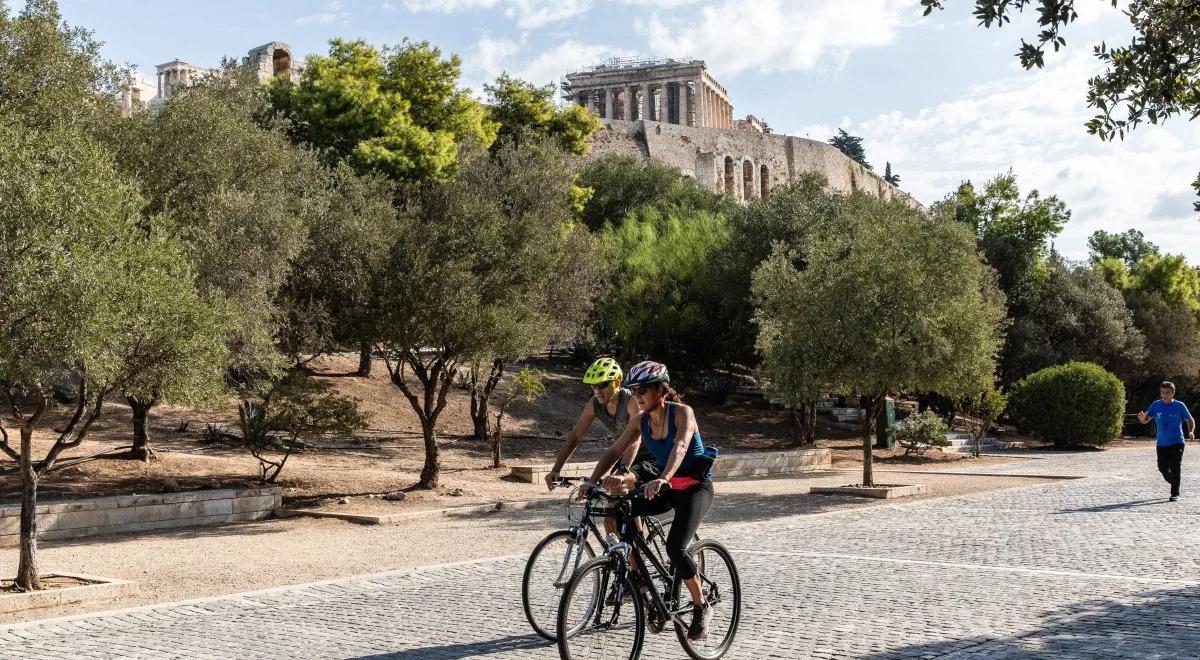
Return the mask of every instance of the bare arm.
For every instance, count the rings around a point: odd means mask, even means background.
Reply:
[[[576,423],[569,432],[565,441],[558,453],[551,471],[546,476],[547,487],[552,489],[561,469],[574,453],[595,418],[595,414],[590,399],[585,405]]]
[[[625,451],[621,458],[622,462],[628,466],[633,465],[640,447],[641,441],[640,431],[633,443]],[[627,407],[628,418],[631,420],[638,416],[640,412],[635,401],[631,397],[628,402]]]
[[[599,460],[589,480],[592,483],[599,483],[600,479],[633,444],[640,438],[640,414],[635,417],[631,417],[624,432]]]
[[[1194,417],[1190,417],[1185,420],[1188,427],[1188,434],[1190,438],[1194,439],[1194,436],[1196,424]]]

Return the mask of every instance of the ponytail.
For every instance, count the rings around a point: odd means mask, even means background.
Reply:
[[[673,389],[669,383],[662,383],[660,384],[666,393],[665,400],[679,403],[683,403],[683,396]]]

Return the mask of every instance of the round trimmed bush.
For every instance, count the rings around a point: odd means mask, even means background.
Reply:
[[[1096,364],[1085,362],[1073,362],[1046,368],[1031,374],[1016,384],[1010,399],[1010,410],[1018,429],[1054,443],[1057,447],[1096,446],[1106,444],[1121,433],[1125,402],[1125,390],[1121,381],[1113,374]]]

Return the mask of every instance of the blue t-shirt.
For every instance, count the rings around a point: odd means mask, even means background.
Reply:
[[[1157,440],[1157,446],[1162,447],[1184,443],[1183,421],[1193,418],[1187,406],[1179,400],[1173,400],[1169,405],[1161,400],[1155,400],[1147,410],[1147,414],[1154,418],[1156,424]]]

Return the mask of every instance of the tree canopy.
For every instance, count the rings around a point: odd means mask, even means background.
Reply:
[[[1087,240],[1090,259],[1094,262],[1099,262],[1105,259],[1114,258],[1123,261],[1128,268],[1135,268],[1144,256],[1160,253],[1158,246],[1146,240],[1143,233],[1135,228],[1120,233],[1097,230]]]
[[[589,137],[599,126],[599,119],[578,104],[571,104],[561,107],[554,102],[555,87],[551,85],[540,87],[503,73],[493,83],[485,85],[489,117],[498,124],[498,142],[517,141],[524,136],[531,136],[535,139],[551,139],[565,152],[577,155],[586,154],[590,146]]]
[[[837,133],[829,139],[829,143],[837,148],[847,156],[859,163],[864,167],[868,169],[872,169],[866,158],[865,149],[863,145],[863,138],[851,135],[843,129],[839,128]]]
[[[402,182],[415,182],[430,178],[446,179],[454,174],[461,145],[472,141],[488,147],[496,137],[497,125],[486,117],[485,109],[459,83],[461,63],[457,55],[444,59],[440,50],[426,42],[403,41],[399,46],[377,48],[361,40],[332,39],[328,55],[308,57],[301,80],[295,84],[283,76],[274,80],[271,89],[273,108],[289,119],[295,140],[316,146],[331,160],[348,160],[361,172],[376,171]]]

